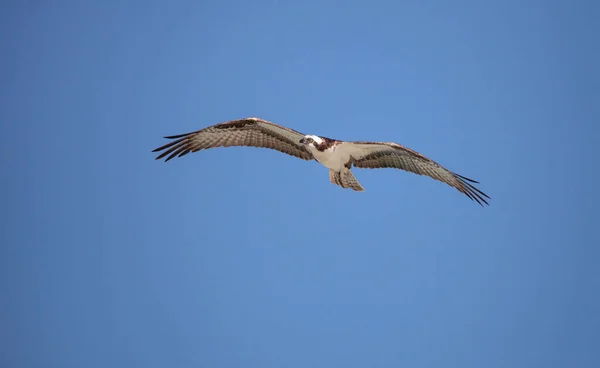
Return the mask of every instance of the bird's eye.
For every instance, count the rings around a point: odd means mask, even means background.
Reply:
[[[313,138],[310,138],[310,137],[306,140],[310,143],[313,143],[314,142]]]

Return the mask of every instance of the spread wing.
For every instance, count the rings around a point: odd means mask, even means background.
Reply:
[[[270,148],[306,160],[313,160],[313,155],[299,142],[305,135],[294,130],[257,118],[246,118],[217,124],[194,132],[173,136],[168,136],[164,138],[175,140],[152,151],[155,152],[164,151],[155,159],[161,159],[168,155],[165,162],[175,157],[181,157],[191,152],[195,152],[204,149],[219,147],[244,146]]]
[[[345,148],[351,155],[351,162],[355,167],[364,168],[395,168],[421,175],[425,175],[449,185],[455,188],[467,196],[481,205],[489,203],[485,200],[491,198],[475,187],[478,182],[450,171],[434,161],[419,153],[413,150],[396,143],[380,142],[344,142]]]

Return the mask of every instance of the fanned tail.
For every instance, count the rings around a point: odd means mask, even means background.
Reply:
[[[349,169],[345,168],[341,171],[336,172],[336,171],[330,169],[329,173],[331,182],[344,188],[350,188],[356,191],[364,191],[364,189],[354,176],[352,172]]]

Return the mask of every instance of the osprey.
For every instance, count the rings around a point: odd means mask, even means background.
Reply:
[[[471,184],[478,182],[450,171],[420,153],[396,143],[388,142],[344,141],[313,135],[306,135],[289,128],[258,118],[251,117],[217,124],[191,133],[164,137],[175,140],[152,151],[153,152],[163,151],[156,159],[168,156],[165,161],[204,149],[219,147],[244,146],[270,148],[306,160],[315,160],[329,169],[329,177],[331,182],[344,188],[351,188],[356,191],[364,190],[350,170],[352,166],[360,168],[395,168],[421,175],[425,175],[450,185],[481,205],[488,204],[485,198],[491,198]]]

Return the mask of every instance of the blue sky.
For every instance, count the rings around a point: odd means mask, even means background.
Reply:
[[[592,1],[499,1],[307,2],[250,1],[126,2],[112,1],[4,2],[0,5],[1,93],[2,170],[4,191],[0,256],[0,367],[596,367],[600,365],[600,289],[596,144],[600,114],[600,52],[597,46],[599,4]],[[397,141],[430,157],[451,170],[480,181],[480,188],[493,198],[485,209],[451,188],[433,180],[395,170],[353,170],[366,191],[359,194],[330,184],[326,168],[265,149],[237,148],[206,150],[163,164],[150,151],[166,142],[161,138],[245,116],[258,116],[303,132],[347,140]]]

